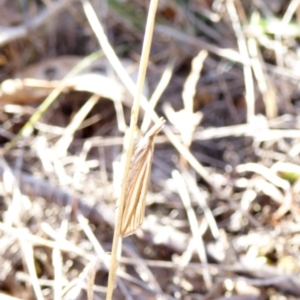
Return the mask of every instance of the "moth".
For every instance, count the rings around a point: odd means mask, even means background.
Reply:
[[[166,122],[164,118],[161,117],[139,142],[134,149],[129,167],[127,189],[125,195],[125,199],[121,230],[121,234],[123,237],[132,235],[142,223],[144,219],[145,209],[145,200],[148,188],[150,178],[154,147],[153,139],[160,131]]]

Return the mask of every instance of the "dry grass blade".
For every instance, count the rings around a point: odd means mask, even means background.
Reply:
[[[69,4],[75,0],[65,0],[54,4],[52,4],[42,11],[37,15],[26,23],[26,24],[19,26],[10,27],[6,27],[2,26],[1,30],[0,39],[0,46],[6,45],[10,42],[27,36],[34,28],[38,28],[44,24],[48,21],[52,20],[57,14],[66,9]]]
[[[99,242],[88,224],[87,220],[82,215],[78,213],[77,215],[78,221],[81,226],[83,231],[93,246],[98,258],[102,258],[102,262],[109,270],[109,262],[108,264],[109,259],[101,244]],[[130,294],[125,284],[118,278],[117,277],[116,282],[118,286],[124,295],[125,299],[132,299]]]
[[[164,126],[165,122],[164,118],[160,118],[150,130],[146,134],[142,140],[138,144],[134,150],[131,160],[129,169],[127,190],[125,196],[125,203],[121,229],[121,233],[123,237],[133,234],[142,223],[144,219],[145,199],[148,187],[151,170],[154,146],[153,141],[154,138],[162,128]]]
[[[164,71],[158,84],[150,99],[149,98],[149,103],[153,110],[154,110],[156,105],[161,97],[163,93],[169,84],[174,71],[174,69],[176,61],[176,57],[175,56],[171,58],[170,59],[165,70]],[[142,133],[146,132],[150,125],[151,121],[151,115],[149,114],[145,114],[141,128]]]
[[[99,263],[98,258],[96,258],[89,266],[87,277],[87,290],[88,300],[93,300],[94,298],[94,293],[93,288],[95,280],[97,270],[97,266]]]
[[[196,215],[191,205],[191,201],[184,179],[178,170],[173,170],[172,175],[177,187],[180,197],[182,201],[187,214],[191,229],[199,258],[201,262],[207,264],[207,258],[204,245],[203,239],[200,232]],[[210,273],[207,268],[203,268],[203,277],[206,285],[211,289],[212,283],[212,278]]]
[[[255,114],[255,105],[254,85],[251,67],[250,66],[250,60],[248,52],[247,43],[241,26],[240,19],[239,15],[236,9],[234,2],[230,0],[227,0],[226,3],[227,10],[232,23],[232,26],[235,32],[237,39],[238,46],[240,51],[240,55],[246,63],[243,68],[244,72],[245,84],[245,98],[247,105],[247,122],[252,121]]]
[[[35,296],[37,300],[43,300],[44,298],[41,288],[41,287],[38,281],[38,277],[36,271],[34,257],[33,246],[28,243],[24,241],[22,237],[19,238],[19,239],[21,247],[22,247],[24,258],[24,262],[28,271],[28,273],[30,277],[30,283],[32,286],[34,293]]]
[[[61,157],[65,155],[66,155],[67,150],[73,140],[75,131],[77,130],[93,107],[96,105],[100,97],[98,96],[99,95],[93,94],[86,103],[85,103],[74,117],[72,121],[67,127],[64,132],[63,136],[59,139],[55,146],[56,153],[58,153]]]
[[[156,297],[162,299],[166,299],[162,297],[163,291],[157,278],[150,268],[144,263],[144,259],[140,256],[136,247],[133,243],[133,242],[129,241],[129,243],[124,246],[124,250],[126,254],[134,260],[139,262],[134,268],[139,275],[142,280],[147,283],[152,290],[155,291],[159,292],[156,296]]]

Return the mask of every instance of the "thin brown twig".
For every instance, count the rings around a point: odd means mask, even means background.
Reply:
[[[148,17],[146,25],[145,36],[141,58],[136,91],[132,81],[128,76],[110,44],[99,20],[89,1],[85,0],[82,0],[83,8],[93,30],[105,54],[115,70],[116,70],[124,84],[131,89],[134,95],[134,101],[132,107],[130,125],[129,131],[127,152],[125,161],[123,179],[127,178],[129,170],[130,160],[133,148],[134,134],[137,122],[140,104],[140,100],[142,96],[142,92],[150,50],[152,39],[155,17],[158,1],[154,0],[150,2]],[[113,289],[117,268],[117,253],[121,246],[121,228],[122,224],[126,190],[127,190],[127,180],[123,180],[121,193],[118,206],[118,215],[114,232],[113,247],[111,257],[111,264],[108,283],[108,291],[106,297],[107,300],[112,299]]]

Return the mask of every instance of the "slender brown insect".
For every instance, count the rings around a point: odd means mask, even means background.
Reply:
[[[128,183],[125,198],[125,203],[122,221],[121,234],[124,237],[133,234],[142,223],[144,219],[145,207],[145,200],[148,188],[150,177],[154,148],[153,138],[157,135],[164,125],[166,121],[161,117],[145,135],[137,145],[133,151],[128,176]]]

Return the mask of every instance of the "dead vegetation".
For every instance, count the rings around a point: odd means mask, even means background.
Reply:
[[[124,239],[114,299],[228,299],[275,300],[300,298],[300,239],[299,212],[300,172],[299,89],[300,69],[299,46],[299,1],[242,1],[160,0],[158,7],[142,107],[146,109],[145,98],[167,122],[162,131],[155,139],[155,149],[144,223],[135,235]],[[16,1],[2,0],[0,4],[0,138],[2,151],[0,169],[1,184],[0,213],[0,299],[105,299],[117,200],[123,180],[121,158],[127,147],[126,136],[142,47],[149,1],[92,1],[92,9],[87,0]],[[148,109],[140,111],[138,124],[143,135],[150,127],[153,116]]]

